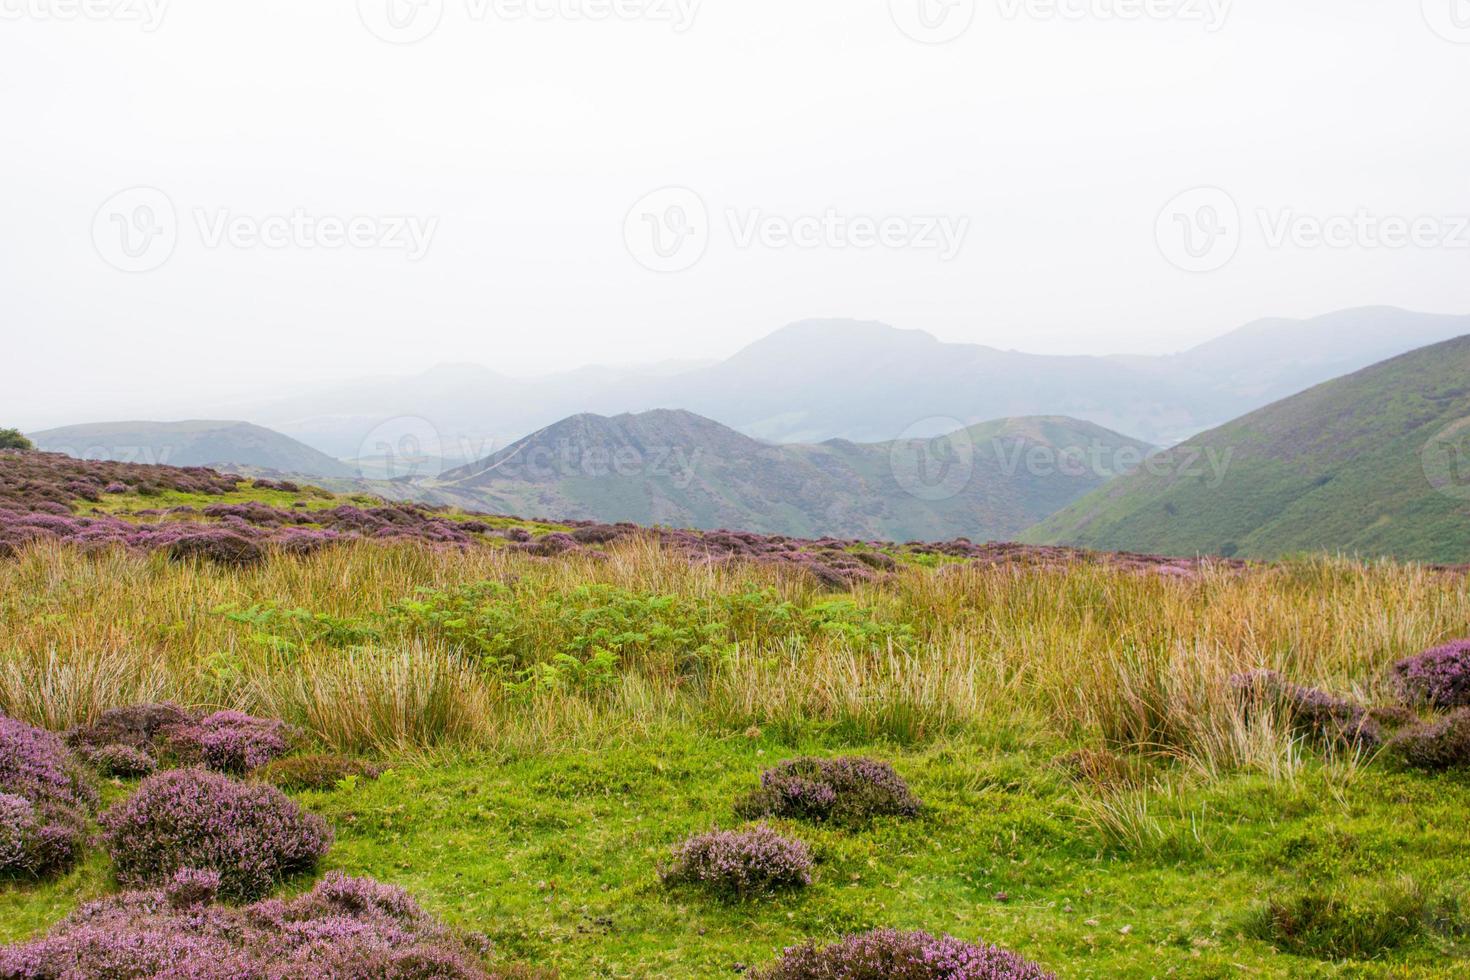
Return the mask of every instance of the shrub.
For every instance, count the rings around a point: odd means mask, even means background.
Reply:
[[[191,717],[179,706],[171,703],[145,704],[110,709],[102,713],[92,725],[72,730],[67,735],[68,743],[84,751],[115,745],[123,745],[152,754],[156,742],[166,729],[189,722]]]
[[[332,790],[344,779],[351,777],[362,779],[375,779],[383,773],[381,767],[363,760],[328,754],[293,756],[275,760],[251,773],[251,780],[270,784],[287,791]]]
[[[329,847],[333,836],[322,818],[306,813],[274,787],[244,785],[226,777],[194,768],[161,773],[148,778],[131,798],[109,809],[101,818],[105,843],[115,865],[118,880],[128,888],[161,885],[182,868],[220,873],[220,894],[231,899],[253,899],[264,895],[285,877],[313,869]]]
[[[1401,661],[1394,666],[1394,672],[1404,696],[1410,703],[1444,709],[1470,707],[1470,640],[1461,640]]]
[[[8,450],[29,451],[34,449],[34,444],[16,428],[0,428],[0,450]]]
[[[740,815],[752,819],[771,816],[848,824],[862,823],[880,816],[915,817],[921,809],[921,803],[906,784],[888,764],[865,758],[802,758],[784,762],[762,774],[760,787],[738,802],[736,808]]]
[[[157,770],[157,761],[153,756],[144,751],[125,744],[111,744],[92,751],[87,754],[87,759],[100,774],[107,777],[136,778],[149,775]]]
[[[1289,953],[1327,960],[1371,959],[1398,948],[1430,932],[1460,934],[1466,930],[1460,895],[1447,891],[1431,892],[1412,880],[1393,882],[1373,882],[1303,890],[1270,900],[1259,912],[1247,931]]]
[[[1432,771],[1462,768],[1470,768],[1470,707],[1457,711],[1445,718],[1435,722],[1417,724],[1399,731],[1388,743],[1388,750],[1408,767]]]
[[[1327,747],[1359,749],[1374,749],[1383,742],[1381,727],[1369,711],[1360,705],[1319,690],[1291,683],[1277,673],[1262,670],[1231,678],[1232,685],[1244,700],[1247,711],[1276,710],[1284,714],[1295,731]]]
[[[257,565],[265,559],[265,553],[259,545],[240,535],[224,531],[206,529],[180,537],[167,547],[166,552],[170,560],[177,562],[193,560],[205,561],[222,567],[242,569]]]
[[[662,872],[662,879],[669,885],[698,885],[721,897],[741,898],[784,889],[802,888],[811,883],[812,855],[804,843],[782,837],[769,827],[762,825],[747,831],[717,831],[692,837],[676,847],[671,862]]]
[[[850,936],[824,948],[811,943],[788,949],[776,964],[755,974],[758,980],[955,980],[1055,980],[1055,975],[1005,949],[967,943],[949,936],[937,937],[924,932],[903,932],[883,929]]]
[[[0,718],[0,798],[5,801],[0,813],[0,876],[42,876],[69,869],[81,854],[87,815],[97,806],[96,790],[58,736],[10,718]]]
[[[288,752],[295,736],[293,731],[281,721],[259,718],[235,711],[220,711],[198,720],[176,725],[166,730],[169,747],[185,764],[201,765],[216,771],[239,775],[266,764]]]
[[[211,874],[185,870],[163,891],[130,892],[86,905],[41,939],[0,950],[0,976],[22,980],[63,977],[293,978],[297,980],[343,980],[349,978],[396,980],[490,980],[507,975],[489,970],[484,959],[489,945],[481,938],[456,935],[434,921],[400,889],[331,873],[309,893],[289,901],[269,900],[242,909],[212,904]]]
[[[217,871],[184,868],[175,872],[164,888],[164,894],[171,908],[182,910],[212,904],[218,895],[221,884],[221,876]]]

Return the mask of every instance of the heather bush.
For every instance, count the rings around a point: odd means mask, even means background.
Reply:
[[[1470,640],[1463,640],[1430,650],[1416,656],[1401,661],[1394,666],[1394,673],[1404,696],[1411,704],[1446,709],[1470,706]]]
[[[0,876],[42,876],[69,869],[79,857],[84,846],[87,815],[97,806],[96,789],[58,736],[9,718],[0,719],[0,819]]]
[[[170,749],[181,762],[190,765],[201,765],[214,771],[240,775],[268,763],[290,751],[296,736],[292,728],[277,720],[259,718],[235,711],[220,711],[197,720],[174,725],[165,731]]]
[[[86,905],[41,939],[0,950],[0,976],[17,980],[96,977],[231,980],[491,980],[508,976],[487,966],[488,942],[478,937],[458,935],[438,924],[401,890],[368,880],[329,874],[309,893],[288,901],[269,900],[244,908],[213,905],[214,874],[184,869],[163,890],[130,892]]]
[[[1369,710],[1358,704],[1316,689],[1290,683],[1280,675],[1270,671],[1258,671],[1233,677],[1230,682],[1242,699],[1248,713],[1266,709],[1282,712],[1297,733],[1329,748],[1374,749],[1383,742],[1382,729]]]
[[[854,935],[824,947],[811,943],[787,949],[779,961],[755,974],[757,980],[944,980],[1055,980],[1055,975],[1009,951],[997,947],[966,943],[949,936],[938,937],[922,932],[903,932],[885,929]]]
[[[331,790],[345,779],[377,779],[382,773],[382,768],[368,761],[330,754],[314,754],[280,758],[255,770],[250,775],[251,780],[270,784],[287,791]]]
[[[677,846],[670,862],[662,871],[663,882],[672,885],[697,885],[723,898],[743,898],[779,890],[800,888],[809,885],[812,879],[812,856],[805,843],[782,837],[769,827],[762,825],[747,831],[716,831],[692,837]]]
[[[1470,768],[1470,708],[1463,708],[1444,718],[1433,722],[1422,722],[1400,730],[1388,743],[1387,750],[1404,764],[1412,768],[1430,771]]]
[[[830,821],[841,824],[861,824],[880,816],[916,817],[922,805],[904,781],[888,764],[865,758],[802,758],[783,762],[762,774],[760,787],[736,803],[736,810],[741,816],[751,819],[771,816],[813,821]]]
[[[1302,889],[1270,899],[1248,924],[1248,933],[1292,954],[1332,961],[1373,959],[1429,934],[1462,935],[1468,926],[1463,895],[1455,888],[1430,889],[1411,879],[1392,881],[1367,881]]]
[[[158,739],[167,729],[190,721],[191,717],[179,706],[170,703],[137,705],[110,709],[104,712],[90,725],[67,732],[67,742],[84,752],[115,745],[121,745],[152,754]]]
[[[222,567],[242,569],[258,564],[264,560],[265,552],[258,544],[238,534],[218,529],[204,529],[178,538],[167,547],[166,552],[170,560],[177,562],[196,560],[206,561]]]
[[[220,895],[232,899],[250,900],[265,895],[279,882],[291,875],[312,870],[331,844],[332,834],[322,818],[306,813],[274,787],[242,784],[221,775],[192,768],[161,773],[148,778],[132,797],[108,810],[101,818],[105,844],[113,859],[118,880],[128,888],[161,885],[182,868],[220,873]]]
[[[152,774],[158,767],[157,760],[147,752],[124,744],[111,744],[86,753],[87,760],[103,777],[136,778]]]

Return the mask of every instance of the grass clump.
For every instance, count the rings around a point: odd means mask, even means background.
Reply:
[[[1361,879],[1349,886],[1307,887],[1270,900],[1257,914],[1249,929],[1253,935],[1295,955],[1324,960],[1365,960],[1377,958],[1413,943],[1430,934],[1456,936],[1464,934],[1468,924],[1461,890],[1453,888],[1431,889],[1414,880],[1382,881]]]
[[[323,819],[302,810],[274,787],[243,785],[222,775],[186,768],[157,774],[144,781],[134,796],[108,810],[100,819],[106,847],[113,860],[117,879],[127,887],[161,886],[182,869],[219,872],[221,895],[234,900],[258,900],[289,876],[312,870],[327,851],[334,836]]]
[[[277,759],[253,771],[250,775],[252,781],[266,783],[288,791],[323,791],[333,789],[345,780],[369,780],[378,778],[383,771],[382,767],[366,760],[331,754],[308,754]]]
[[[839,758],[803,758],[785,761],[762,774],[760,787],[736,802],[736,813],[748,819],[775,817],[858,826],[881,816],[912,818],[919,813],[922,804],[889,764],[865,758],[843,757]]]

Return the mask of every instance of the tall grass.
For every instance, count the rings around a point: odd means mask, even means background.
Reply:
[[[1258,667],[1370,700],[1385,696],[1385,667],[1397,657],[1470,632],[1470,594],[1464,577],[1403,565],[1320,560],[1246,570],[1212,569],[1186,580],[1088,566],[1048,570],[951,565],[937,570],[906,568],[884,583],[861,587],[847,600],[875,631],[809,630],[768,626],[691,668],[674,658],[625,661],[610,680],[584,688],[527,688],[452,641],[384,625],[371,641],[347,648],[311,644],[271,647],[221,611],[262,605],[385,624],[384,612],[421,589],[446,589],[487,580],[514,586],[509,613],[526,626],[531,657],[554,663],[568,627],[542,628],[537,605],[591,583],[696,602],[754,593],[768,596],[774,612],[809,610],[828,597],[799,575],[763,567],[695,567],[646,540],[634,540],[601,559],[542,560],[498,551],[442,551],[411,545],[352,544],[303,559],[280,558],[244,573],[170,564],[160,558],[41,545],[0,566],[0,711],[57,729],[83,722],[108,706],[160,698],[257,710],[300,723],[328,744],[350,749],[534,746],[568,740],[618,737],[679,720],[737,732],[755,724],[801,730],[819,727],[868,738],[920,741],[967,728],[1041,727],[1062,740],[1128,747],[1179,758],[1206,774],[1246,766],[1288,779],[1300,758],[1287,727],[1268,717],[1244,717],[1228,689],[1231,675]]]

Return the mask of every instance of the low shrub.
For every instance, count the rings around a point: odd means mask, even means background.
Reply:
[[[1461,640],[1398,662],[1393,669],[1403,695],[1409,703],[1443,709],[1470,707],[1470,640]]]
[[[218,871],[184,868],[175,872],[163,889],[165,897],[172,908],[180,910],[209,905],[213,903],[218,896],[222,880]]]
[[[1369,710],[1358,704],[1317,689],[1294,684],[1272,671],[1257,671],[1232,678],[1232,685],[1244,700],[1248,711],[1275,710],[1282,712],[1297,733],[1329,748],[1370,749],[1378,747],[1383,742],[1382,729]]]
[[[289,757],[278,759],[252,772],[249,777],[254,781],[267,783],[288,791],[331,790],[346,778],[375,779],[383,773],[381,767],[364,760],[329,754],[317,754]]]
[[[737,813],[746,818],[780,817],[813,821],[830,821],[842,824],[860,824],[879,816],[915,817],[923,805],[900,776],[886,763],[864,758],[845,757],[832,759],[806,758],[786,761],[762,774],[760,787],[735,804]]]
[[[265,561],[266,553],[258,544],[240,535],[223,531],[208,529],[185,535],[172,542],[165,550],[170,561],[181,562],[193,560],[205,561],[225,568],[245,569]]]
[[[87,815],[95,809],[98,798],[94,785],[58,736],[13,719],[0,717],[0,822],[0,877],[36,877],[62,872],[73,866],[83,850]]]
[[[92,751],[87,754],[87,760],[102,776],[124,778],[139,778],[153,773],[158,767],[157,760],[148,752],[123,744],[111,744]]]
[[[675,848],[671,862],[662,872],[664,883],[671,885],[696,885],[724,898],[742,898],[780,890],[805,887],[811,883],[813,859],[809,849],[803,842],[782,837],[769,827],[762,825],[748,831],[717,831],[691,837]]]
[[[219,872],[221,896],[237,900],[251,900],[265,895],[278,883],[291,875],[312,870],[331,845],[332,833],[321,818],[304,812],[275,787],[241,784],[224,776],[196,769],[167,771],[147,778],[133,796],[108,810],[101,818],[104,841],[114,863],[118,880],[126,887],[160,886],[182,869]]]
[[[1461,895],[1449,890],[1432,891],[1411,880],[1391,882],[1368,882],[1350,886],[1306,889],[1269,900],[1251,924],[1247,932],[1289,953],[1325,960],[1359,960],[1376,958],[1431,933],[1454,935],[1465,933],[1466,924]]]
[[[1392,755],[1411,768],[1431,771],[1470,768],[1470,708],[1465,708],[1435,722],[1420,723],[1401,730],[1388,742],[1388,749]]]
[[[294,978],[298,980],[382,979],[387,980],[494,980],[508,976],[531,977],[529,972],[497,973],[487,964],[488,944],[483,938],[457,935],[434,921],[404,891],[372,881],[330,874],[308,893],[290,901],[269,900],[244,908],[215,905],[209,889],[215,878],[206,872],[183,871],[162,891],[129,892],[86,905],[41,939],[0,950],[0,976],[22,980],[64,977]]]
[[[1055,980],[1055,975],[1014,953],[997,947],[967,943],[949,936],[937,937],[924,932],[903,932],[885,929],[849,936],[824,948],[811,943],[787,949],[779,962],[755,974],[757,980],[949,980]]]
[[[204,766],[214,771],[240,775],[270,762],[289,752],[296,734],[281,721],[259,718],[236,711],[220,711],[197,720],[178,724],[166,730],[170,750],[185,764]]]
[[[167,729],[189,722],[192,717],[177,705],[170,703],[136,705],[110,709],[102,713],[91,725],[75,729],[67,734],[67,741],[73,746],[85,752],[113,745],[122,745],[153,754],[156,742]]]

